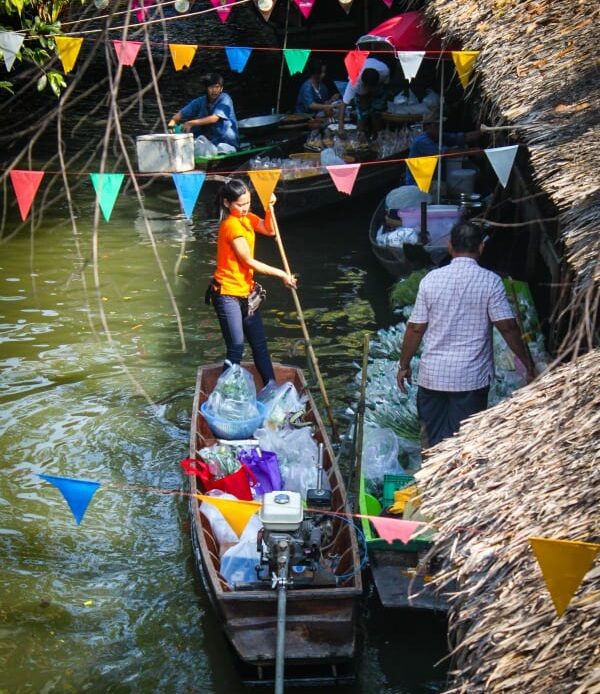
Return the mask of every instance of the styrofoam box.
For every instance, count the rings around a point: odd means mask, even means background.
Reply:
[[[136,140],[136,147],[139,171],[145,173],[170,173],[190,171],[194,169],[194,139],[192,133],[178,133],[174,134],[153,134],[138,136]]]

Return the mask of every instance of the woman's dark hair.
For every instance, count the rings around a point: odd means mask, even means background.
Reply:
[[[242,195],[250,192],[248,187],[241,179],[229,179],[220,189],[218,195],[218,203],[220,219],[221,220],[225,218],[229,212],[228,208],[224,204],[225,199],[229,203],[237,201]]]
[[[483,230],[469,222],[459,222],[452,227],[450,234],[450,241],[455,252],[462,253],[477,253],[483,240]]]
[[[310,58],[307,64],[306,69],[306,74],[310,77],[318,75],[320,76],[324,68],[326,69],[326,64],[323,60],[316,58]]]
[[[206,87],[217,85],[223,86],[224,82],[223,78],[221,74],[214,72],[212,72],[205,75],[202,79],[203,82]]]

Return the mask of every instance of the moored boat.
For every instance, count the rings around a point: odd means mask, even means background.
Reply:
[[[291,381],[298,392],[308,394],[305,418],[314,427],[314,439],[323,445],[323,468],[332,491],[332,536],[327,549],[328,556],[337,556],[335,571],[327,576],[316,571],[313,582],[293,584],[287,591],[287,612],[285,630],[285,665],[336,663],[348,662],[354,657],[356,643],[356,611],[357,601],[362,592],[359,551],[354,528],[349,520],[345,486],[325,429],[301,371],[294,367],[274,364],[277,383]],[[207,518],[200,510],[201,502],[195,495],[200,491],[195,477],[190,477],[190,495],[191,530],[195,561],[212,602],[222,622],[225,633],[237,655],[246,663],[260,667],[273,665],[276,659],[277,631],[277,593],[269,582],[246,584],[234,590],[220,574],[219,548]],[[196,458],[199,450],[216,442],[199,408],[212,391],[222,370],[222,364],[199,367],[193,406],[189,456]],[[242,364],[259,383],[259,379],[253,364]]]

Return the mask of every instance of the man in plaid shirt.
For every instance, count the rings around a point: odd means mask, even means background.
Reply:
[[[492,332],[492,326],[497,327],[510,348],[526,367],[528,384],[535,376],[534,366],[531,362],[500,277],[494,273],[479,266],[477,261],[483,249],[481,230],[470,223],[461,221],[452,228],[449,249],[452,259],[448,266],[434,270],[426,275],[421,282],[415,304],[408,323],[401,352],[397,381],[402,392],[407,393],[404,381],[412,382],[410,362],[424,336],[425,341],[418,377],[417,408],[425,429],[428,447],[458,432],[460,421],[486,408],[490,383],[494,374]]]

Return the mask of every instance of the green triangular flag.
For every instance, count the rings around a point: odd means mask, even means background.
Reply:
[[[90,177],[96,193],[98,201],[104,217],[108,223],[115,203],[118,196],[121,185],[125,175],[121,173],[109,173],[105,174],[97,173],[90,173]]]
[[[290,75],[302,72],[305,66],[311,51],[310,49],[284,49],[284,54]]]

